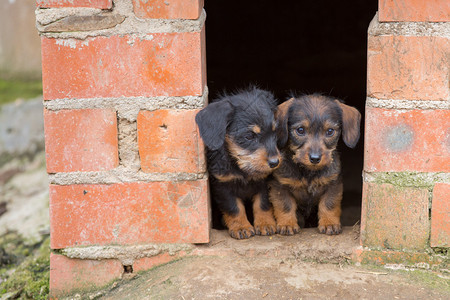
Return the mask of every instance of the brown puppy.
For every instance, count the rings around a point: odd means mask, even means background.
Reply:
[[[277,130],[279,139],[279,146],[282,151],[283,158],[280,167],[273,172],[274,179],[270,181],[270,200],[273,205],[277,226],[278,233],[285,235],[292,235],[300,231],[297,216],[298,211],[302,217],[307,217],[313,207],[318,206],[318,231],[329,235],[342,233],[340,220],[343,189],[340,160],[336,148],[341,133],[344,142],[348,147],[353,148],[359,139],[361,115],[356,109],[342,103],[338,100],[315,94],[291,99],[279,105],[276,117],[279,123]]]
[[[254,235],[271,235],[275,233],[276,228],[268,193],[267,178],[278,166],[281,159],[277,144],[276,124],[274,114],[277,108],[275,98],[270,92],[255,88],[251,88],[235,94],[225,95],[210,104],[196,115],[196,120],[202,138],[207,148],[208,167],[211,197],[221,212],[229,233],[233,238],[240,239],[249,238]],[[252,203],[254,222],[253,227],[247,218],[245,203]]]

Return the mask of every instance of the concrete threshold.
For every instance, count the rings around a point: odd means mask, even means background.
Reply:
[[[344,227],[343,232],[339,235],[329,236],[319,233],[317,228],[310,228],[304,229],[298,234],[291,236],[274,235],[272,236],[255,236],[249,239],[238,240],[231,238],[226,230],[212,230],[210,235],[211,239],[210,243],[201,245],[196,245],[191,254],[200,256],[215,255],[221,256],[234,255],[252,257],[273,257],[298,259],[307,261],[328,262],[333,262],[337,263],[343,260],[350,260],[353,252],[359,245],[359,227]]]

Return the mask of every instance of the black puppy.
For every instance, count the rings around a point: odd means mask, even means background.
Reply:
[[[214,101],[196,115],[196,121],[198,125],[200,134],[207,148],[207,159],[212,199],[216,202],[223,215],[224,221],[232,237],[238,239],[248,238],[256,234],[261,235],[270,235],[276,233],[276,226],[268,196],[267,177],[280,163],[280,153],[277,147],[276,124],[274,117],[274,113],[276,109],[276,101],[271,93],[257,88],[253,88],[234,94],[226,95]],[[252,201],[254,220],[254,228],[248,221],[245,210],[245,201]]]
[[[344,143],[352,148],[356,145],[360,134],[360,123],[361,115],[356,109],[342,103],[338,100],[320,95],[314,94],[291,99],[279,105],[276,115],[279,122],[278,132],[280,150],[282,146],[283,160],[280,166],[273,174],[274,179],[270,183],[270,199],[274,209],[274,213],[277,223],[277,229],[280,234],[291,235],[298,232],[300,228],[298,224],[297,214],[304,218],[308,218],[311,210],[318,209],[318,228],[320,233],[330,234],[339,234],[342,230],[340,220],[343,189],[340,160],[336,148],[339,138],[342,134]]]

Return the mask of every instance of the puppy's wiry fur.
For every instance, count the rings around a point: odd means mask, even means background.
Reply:
[[[279,105],[276,117],[279,122],[278,132],[279,138],[279,146],[282,151],[283,159],[281,165],[273,174],[274,179],[270,181],[270,200],[273,205],[274,213],[277,224],[277,230],[280,234],[291,235],[299,232],[300,228],[297,216],[305,218],[317,207],[318,211],[318,226],[319,232],[331,235],[341,233],[342,229],[340,221],[343,187],[340,160],[336,148],[340,136],[342,135],[344,143],[349,147],[353,148],[359,139],[361,115],[356,109],[342,103],[338,100],[315,94],[291,99]]]
[[[277,146],[276,124],[274,114],[276,108],[276,101],[271,93],[255,88],[235,94],[226,95],[214,101],[196,115],[196,120],[202,138],[207,148],[207,159],[212,199],[216,202],[223,215],[223,218],[231,236],[237,239],[248,238],[255,234],[266,235],[274,234],[276,229],[271,206],[269,200],[268,189],[266,179],[279,164],[281,156]],[[252,201],[254,220],[254,227],[248,221],[245,210],[245,201]]]

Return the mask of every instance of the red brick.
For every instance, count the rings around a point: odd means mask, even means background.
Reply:
[[[406,171],[431,172],[450,172],[450,110],[419,110],[403,111],[366,107],[364,170],[369,172]]]
[[[427,246],[429,235],[428,198],[428,190],[420,188],[398,187],[389,184],[363,183],[363,197],[361,231],[361,239],[363,246],[374,247],[379,247],[389,249],[425,249]]]
[[[431,220],[431,234],[430,245],[433,247],[450,247],[450,183],[438,183],[434,186],[433,193],[432,203]]]
[[[449,87],[450,43],[448,38],[419,36],[369,36],[368,43],[368,73],[367,94],[371,97],[382,99],[434,100],[448,100],[450,97]]]
[[[145,271],[158,266],[175,260],[186,255],[186,253],[185,252],[181,252],[173,255],[171,255],[167,253],[163,253],[156,256],[150,257],[145,257],[135,261],[133,264],[133,272],[138,273],[136,272]]]
[[[206,172],[205,161],[204,146],[198,132],[195,120],[195,116],[199,110],[158,110],[156,111],[141,111],[138,116],[137,121],[139,153],[141,160],[141,167],[144,172]]]
[[[379,0],[379,20],[382,22],[399,21],[422,22],[446,22],[450,21],[450,2],[447,0]]]
[[[50,295],[52,298],[62,296],[74,290],[86,291],[101,287],[116,279],[120,278],[124,269],[121,263],[117,260],[91,260],[71,259],[61,255],[50,253]]]
[[[51,248],[56,249],[74,246],[95,245],[152,243],[156,242],[173,243],[206,243],[209,239],[209,222],[207,188],[207,180],[180,182],[149,182],[123,183],[108,185],[78,185],[64,186],[50,185]]]
[[[83,109],[81,110],[64,110],[56,111],[44,110],[45,137],[45,141],[47,168],[47,173],[82,171],[97,171],[113,169],[118,165],[118,149],[117,126],[117,119],[115,111],[103,109]]]
[[[160,33],[148,34],[145,39],[129,36],[95,37],[79,40],[71,39],[67,40],[42,38],[43,92],[45,100],[68,98],[163,96],[202,95],[205,81],[204,32],[183,32],[181,33]]]
[[[112,8],[112,0],[36,0],[37,6],[40,7],[44,8],[59,7],[88,7],[93,8],[108,9]]]
[[[203,0],[133,0],[134,13],[137,17],[142,18],[165,19],[198,19],[201,13],[203,6]]]

